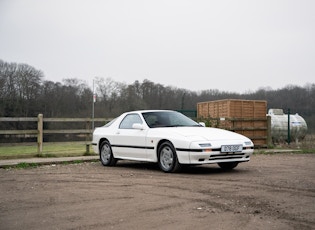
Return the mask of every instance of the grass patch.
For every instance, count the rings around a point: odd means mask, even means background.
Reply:
[[[33,168],[40,166],[38,164],[34,163],[29,163],[24,162],[20,163],[13,167],[20,169]]]
[[[301,153],[309,153],[307,154],[311,153],[315,154],[315,149],[305,149],[301,150]]]
[[[40,154],[37,153],[37,143],[26,143],[2,146],[0,148],[0,159],[12,159],[21,158],[42,157],[67,157],[80,156],[95,155],[91,147],[89,155],[86,152],[86,147],[85,142],[66,142],[50,143],[48,142],[43,144],[43,152]]]

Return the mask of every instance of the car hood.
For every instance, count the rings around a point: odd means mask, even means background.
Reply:
[[[194,141],[210,141],[231,140],[249,140],[248,138],[240,134],[222,129],[205,127],[178,127],[174,128],[169,128],[170,130],[168,131],[176,133],[178,135],[184,136]]]

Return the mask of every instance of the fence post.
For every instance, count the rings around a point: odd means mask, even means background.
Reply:
[[[38,154],[42,154],[43,148],[43,114],[38,114],[38,129],[37,142],[37,146]]]
[[[272,146],[272,142],[271,129],[271,116],[267,115],[267,147],[271,147]]]
[[[86,136],[85,145],[86,143],[86,154],[89,154],[90,152],[90,147],[91,137],[91,133],[87,133]],[[91,130],[90,124],[90,122],[88,119],[86,122],[86,130],[90,130],[89,131]],[[94,126],[94,125],[92,122],[92,126]],[[91,121],[93,122],[95,121]]]

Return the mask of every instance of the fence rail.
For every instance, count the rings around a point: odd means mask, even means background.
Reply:
[[[44,118],[42,114],[39,114],[37,118],[31,117],[0,117],[0,122],[37,122],[37,129],[13,130],[0,130],[0,135],[33,135],[37,136],[37,148],[38,154],[41,154],[43,150],[43,138],[44,134],[84,134],[86,137],[86,145],[91,141],[91,136],[93,131],[90,125],[95,122],[104,122],[112,120],[108,118],[93,118],[95,119],[89,118]],[[85,123],[85,129],[44,129],[44,123],[48,123],[51,122],[78,122]]]

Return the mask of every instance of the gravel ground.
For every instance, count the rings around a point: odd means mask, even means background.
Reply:
[[[229,172],[223,171],[216,165],[210,165],[185,168],[181,173],[169,174],[161,172],[155,164],[121,161],[114,167],[104,167],[98,162],[92,162],[76,164],[57,164],[47,165],[35,168],[19,169],[0,169],[0,229],[210,229],[286,229],[315,229],[315,154],[285,154],[263,155],[253,155],[250,162],[241,164],[235,169]]]

